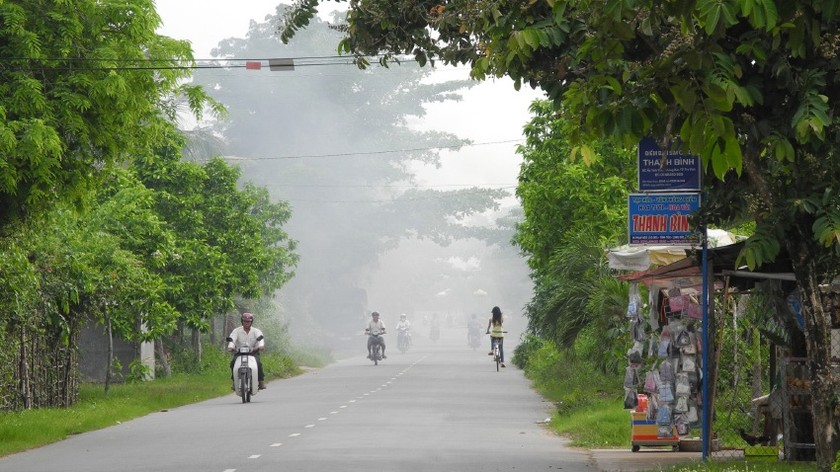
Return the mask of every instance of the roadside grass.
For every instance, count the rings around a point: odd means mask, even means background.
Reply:
[[[0,457],[50,444],[72,435],[107,427],[152,413],[230,394],[228,357],[223,354],[213,354],[209,351],[202,372],[175,375],[150,382],[115,384],[106,395],[103,385],[86,384],[81,388],[79,401],[70,409],[46,408],[15,412],[0,412]],[[532,345],[515,354],[513,362],[523,367],[538,391],[557,406],[549,425],[553,431],[570,439],[572,446],[586,448],[630,448],[630,426],[629,413],[623,409],[621,379],[601,372],[587,362],[585,356],[570,356],[545,345]],[[748,461],[718,461],[659,469],[658,472],[802,472],[815,470],[813,463],[782,463],[752,458]],[[274,353],[262,357],[268,380],[300,374],[299,365],[317,367],[328,363],[325,355],[308,354],[304,357]],[[522,363],[524,350],[529,352],[527,363]]]
[[[591,449],[631,449],[631,428],[629,412],[623,408],[623,374],[611,374],[603,372],[589,362],[587,356],[568,352],[561,353],[551,344],[532,340],[521,343],[514,355],[513,362],[524,369],[526,376],[531,379],[536,390],[556,407],[547,428],[570,440],[570,446]],[[719,460],[675,466],[656,470],[656,472],[802,472],[815,470],[815,463],[780,462],[774,458],[750,457],[746,460],[723,461]]]
[[[102,384],[84,384],[80,389],[78,402],[70,408],[44,408],[13,412],[0,412],[0,457],[35,448],[65,439],[69,436],[111,426],[152,413],[231,394],[229,356],[208,349],[204,367],[201,371],[187,374],[176,374],[167,378],[159,378],[153,381],[113,384],[106,395]],[[302,372],[293,356],[276,353],[268,353],[262,359],[267,380],[294,376]],[[307,365],[316,367],[327,362],[325,357],[306,355]]]
[[[759,460],[754,462],[734,461],[721,461],[709,462],[701,464],[693,464],[690,466],[674,466],[668,469],[664,469],[664,472],[813,472],[816,466],[812,463],[781,463],[777,461],[769,462],[763,462]]]

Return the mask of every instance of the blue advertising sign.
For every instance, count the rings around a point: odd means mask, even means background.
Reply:
[[[628,196],[629,219],[629,245],[695,245],[699,243],[699,234],[689,225],[689,216],[700,208],[700,193],[656,193],[654,194],[632,194]]]
[[[644,192],[681,191],[692,190],[699,191],[701,183],[701,159],[697,156],[685,154],[675,150],[669,151],[663,164],[662,151],[654,139],[650,137],[645,137],[640,141],[638,151],[638,191]]]

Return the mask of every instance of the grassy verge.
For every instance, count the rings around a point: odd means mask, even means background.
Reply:
[[[587,356],[568,352],[560,353],[553,345],[535,340],[529,340],[519,345],[512,361],[523,368],[537,390],[557,407],[549,425],[550,429],[570,440],[572,446],[590,449],[617,448],[631,450],[631,430],[629,412],[623,409],[623,374],[606,374],[587,361]],[[718,461],[672,467],[664,470],[670,472],[802,472],[815,470],[814,463],[793,463],[764,458],[751,458],[747,461]]]
[[[209,352],[202,372],[174,375],[168,378],[160,378],[153,381],[112,385],[107,395],[102,385],[88,384],[82,386],[79,401],[71,408],[46,408],[15,412],[0,412],[0,457],[49,444],[66,438],[71,435],[107,427],[154,412],[194,403],[230,394],[228,355]],[[301,359],[274,353],[262,357],[267,380],[298,375]],[[302,359],[310,366],[319,366],[326,362],[325,357],[311,356]]]

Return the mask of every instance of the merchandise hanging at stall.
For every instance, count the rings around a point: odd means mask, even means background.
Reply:
[[[702,271],[693,258],[687,257],[686,247],[664,246],[647,247],[628,247],[611,250],[608,255],[611,268],[637,271],[617,277],[630,283],[627,313],[633,345],[627,352],[628,365],[625,377],[625,408],[631,411],[631,443],[634,453],[642,446],[671,446],[676,450],[680,440],[695,437],[701,426],[703,399],[701,387],[703,380],[702,357]],[[736,239],[731,233],[716,230],[712,233],[715,247],[734,243]],[[648,295],[646,303],[643,299],[641,285],[645,286]]]

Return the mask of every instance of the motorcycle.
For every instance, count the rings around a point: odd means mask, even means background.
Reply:
[[[403,353],[407,352],[410,346],[411,342],[409,333],[407,329],[398,329],[398,336],[397,341],[398,345],[398,349]]]
[[[235,359],[233,370],[235,374],[233,387],[236,394],[241,397],[242,403],[247,403],[251,401],[251,397],[258,392],[256,379],[258,378],[258,366],[256,358],[252,355],[250,347],[243,346],[234,352]],[[232,340],[228,339],[229,344],[227,349],[234,351],[234,346]]]
[[[429,337],[433,342],[437,342],[440,338],[440,329],[439,325],[435,324],[434,323],[430,329],[430,333]]]
[[[476,329],[474,330],[470,330],[468,334],[468,345],[475,351],[481,344],[481,337],[480,330]]]
[[[381,336],[381,332],[376,334],[369,334],[370,337],[374,338],[372,344],[371,349],[371,353],[370,358],[376,366],[383,358],[382,353]]]

